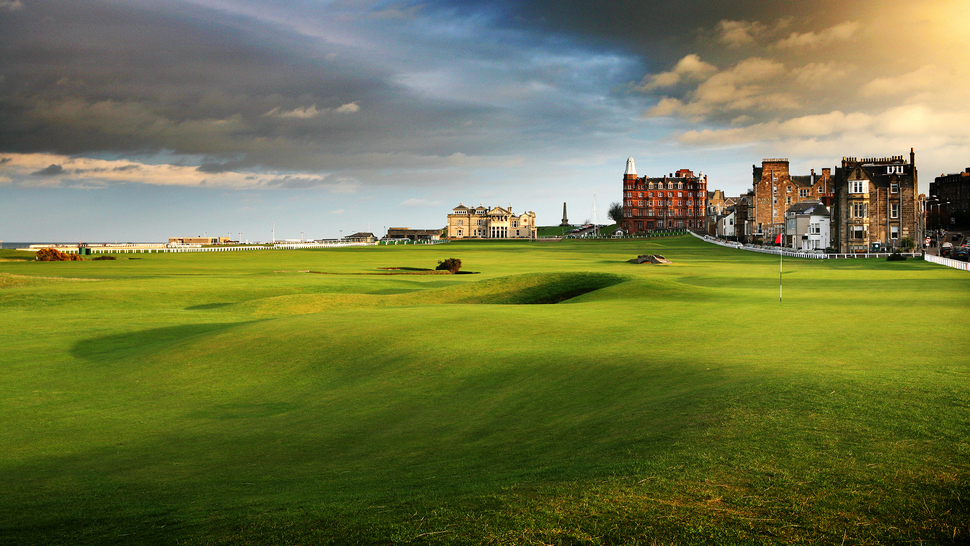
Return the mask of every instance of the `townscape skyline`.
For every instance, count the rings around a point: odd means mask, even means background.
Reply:
[[[605,222],[609,203],[620,200],[625,159],[634,156],[639,175],[660,176],[683,168],[708,175],[709,187],[735,196],[751,188],[751,168],[764,158],[787,157],[795,175],[838,166],[843,156],[878,157],[915,153],[921,193],[938,176],[970,167],[970,100],[957,83],[970,76],[970,4],[954,0],[825,1],[786,4],[747,0],[718,5],[703,1],[590,4],[576,1],[270,2],[263,0],[84,2],[57,0],[0,0],[0,239],[7,241],[131,240],[160,241],[172,236],[241,234],[244,240],[269,240],[274,221],[277,239],[326,238],[393,227],[438,228],[456,204],[512,207],[516,212],[535,211],[540,225],[558,225],[565,201],[574,224],[590,217],[595,193],[599,220]]]

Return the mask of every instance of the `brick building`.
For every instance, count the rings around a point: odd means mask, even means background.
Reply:
[[[634,159],[629,157],[623,179],[623,216],[622,229],[627,234],[669,229],[707,229],[706,209],[707,187],[707,177],[701,173],[694,175],[691,170],[681,169],[670,175],[656,178],[638,177],[636,172]]]
[[[500,207],[486,208],[481,205],[476,208],[469,208],[460,203],[447,218],[447,235],[449,239],[486,238],[513,239],[535,239],[537,235],[536,214],[530,211],[519,215],[512,214],[511,207],[507,209]]]
[[[761,166],[753,165],[753,187],[755,198],[749,217],[753,225],[751,235],[763,237],[766,242],[772,240],[785,228],[785,211],[794,204],[803,201],[816,200],[828,206],[832,201],[834,193],[834,182],[830,168],[824,168],[821,175],[817,175],[813,168],[810,175],[790,175],[788,159],[764,159]]]
[[[874,242],[887,247],[897,247],[901,239],[910,238],[915,242],[921,240],[924,235],[919,231],[918,214],[918,176],[915,164],[915,154],[911,148],[909,163],[902,156],[857,159],[853,157],[844,158],[835,175],[835,194],[832,204],[832,245],[839,252],[862,252],[868,250]]]

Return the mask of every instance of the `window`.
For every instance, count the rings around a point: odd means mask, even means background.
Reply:
[[[691,207],[693,206],[693,202],[692,200],[688,200],[687,205],[687,206]]]
[[[643,201],[638,201],[638,202],[637,206],[639,207],[643,207]]]
[[[809,197],[809,189],[806,189],[802,188],[804,189],[799,189],[799,198],[805,198]]]
[[[463,224],[463,220],[459,219],[457,222],[457,225],[462,226]]]
[[[653,192],[648,192],[648,198],[652,198],[653,196]]]
[[[865,218],[866,216],[867,208],[865,203],[853,203],[852,206],[852,218]]]
[[[899,203],[890,203],[890,218],[894,219],[899,218]]]
[[[820,234],[821,232],[820,224],[818,223],[811,223],[810,226],[809,233],[812,234]]]
[[[776,195],[778,190],[777,186],[773,186],[772,191],[773,189],[773,194],[775,194]]]
[[[640,231],[644,230],[643,229],[643,223],[642,221],[638,221],[637,224],[637,229]]]
[[[643,198],[643,192],[639,192],[637,197],[639,198]]]
[[[865,239],[865,230],[864,226],[852,226],[852,238],[859,240]]]
[[[897,225],[892,225],[891,227],[891,231],[890,238],[893,239],[898,239],[899,237],[899,226]]]
[[[683,197],[683,192],[678,192],[677,196],[679,197]]]
[[[855,181],[850,181],[849,186],[849,193],[855,194],[868,193],[867,182],[862,180]]]
[[[785,204],[787,205],[791,205],[791,198],[790,196],[786,196],[785,200]]]
[[[457,236],[461,237],[463,235],[463,231],[462,229],[458,229]]]
[[[895,194],[899,193],[899,184],[894,182],[895,183],[891,183],[891,187],[890,189],[891,193]]]
[[[518,221],[513,219],[511,227],[513,228],[517,228],[518,226]]]
[[[790,186],[787,186],[787,193],[790,193],[792,190],[792,186],[788,185]]]
[[[678,206],[684,206],[684,202],[683,200],[679,200],[678,202]]]

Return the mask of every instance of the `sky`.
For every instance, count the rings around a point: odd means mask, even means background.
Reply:
[[[540,225],[558,225],[566,202],[570,222],[605,221],[610,202],[619,201],[626,157],[634,157],[639,175],[662,176],[683,168],[707,174],[709,187],[736,196],[752,186],[752,167],[764,158],[788,157],[793,175],[837,167],[844,156],[881,157],[915,152],[921,192],[940,174],[960,172],[970,165],[970,3],[965,0],[668,1],[488,0],[369,1],[365,0],[0,0],[0,241],[164,241],[173,236],[217,235],[253,241],[275,239],[330,238],[365,230],[382,236],[387,227],[440,228],[458,203],[535,211]]]

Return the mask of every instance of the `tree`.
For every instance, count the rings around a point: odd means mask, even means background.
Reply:
[[[458,273],[461,267],[461,260],[454,258],[450,258],[443,260],[441,260],[435,270],[446,270],[454,274]]]
[[[615,222],[617,226],[621,226],[623,211],[622,206],[620,202],[614,202],[609,205],[608,217]]]

